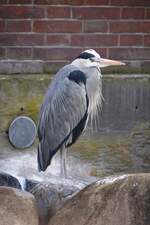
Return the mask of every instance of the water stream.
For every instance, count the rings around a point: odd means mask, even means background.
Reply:
[[[102,133],[100,132],[91,134],[85,133],[79,140],[79,141],[68,150],[67,165],[68,175],[71,179],[89,183],[99,178],[104,177],[108,175],[117,175],[129,173],[144,172],[150,172],[150,150],[149,152],[150,144],[150,124],[145,124],[131,132],[126,132]],[[60,162],[59,153],[53,158],[52,163],[45,172],[38,172],[37,167],[36,153],[37,139],[34,145],[29,149],[24,150],[20,150],[14,149],[9,142],[6,134],[0,135],[0,146],[1,150],[0,159],[0,171],[6,172],[18,177],[21,177],[41,181],[48,181],[51,179],[57,179],[57,182],[59,182],[60,172]]]

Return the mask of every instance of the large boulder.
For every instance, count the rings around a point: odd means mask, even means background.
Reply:
[[[35,200],[33,195],[27,192],[17,189],[9,187],[5,187],[1,186],[0,189],[0,225],[38,225],[38,215],[36,207]]]
[[[118,179],[114,179],[102,182],[98,181],[88,186],[79,192],[78,194],[68,201],[65,204],[50,220],[49,225],[87,225],[150,225],[150,174],[135,174],[121,177]]]

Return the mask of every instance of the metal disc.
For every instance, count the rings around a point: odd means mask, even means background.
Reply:
[[[30,147],[33,143],[36,137],[36,135],[37,131],[36,126],[34,122],[31,118],[24,116],[20,116],[15,119],[14,119],[9,128],[9,139],[12,145],[16,147],[16,148],[20,148],[22,149]]]

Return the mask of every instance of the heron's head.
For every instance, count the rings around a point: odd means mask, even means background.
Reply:
[[[71,63],[82,68],[83,67],[96,67],[100,68],[110,66],[125,65],[125,63],[115,60],[105,59],[100,57],[100,56],[96,51],[92,49],[89,49],[84,51]]]

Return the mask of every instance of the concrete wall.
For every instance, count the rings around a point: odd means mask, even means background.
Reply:
[[[150,0],[75,0],[73,1],[67,0],[0,0],[0,46],[0,73],[34,73],[53,72],[59,67],[76,57],[82,50],[89,48],[94,48],[104,57],[123,60],[128,63],[129,68],[135,72],[146,72],[150,70]],[[127,67],[120,70],[127,72]],[[13,61],[5,62],[8,60],[15,60]]]
[[[136,126],[145,123],[150,122],[150,75],[105,75],[103,78],[103,92],[104,100],[102,109],[102,113],[99,114],[98,123],[98,130],[106,132],[111,131],[128,131],[132,129]],[[33,75],[27,76],[5,75],[0,77],[0,131],[7,131],[10,123],[17,116],[22,115],[26,115],[32,118],[37,122],[38,116],[39,108],[42,102],[44,95],[49,84],[51,80],[51,75]]]
[[[114,75],[107,75],[109,76],[104,76],[103,81],[103,92],[104,100],[103,104],[102,113],[99,120],[99,128],[106,131],[119,130],[123,131],[130,130],[139,125],[143,123],[150,122],[150,75],[118,75],[120,76]]]

